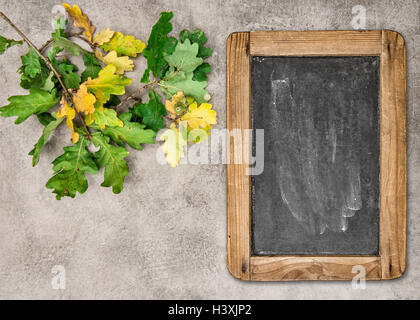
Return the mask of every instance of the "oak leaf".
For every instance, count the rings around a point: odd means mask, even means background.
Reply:
[[[137,54],[140,54],[146,46],[142,41],[134,38],[134,36],[128,35],[124,36],[121,32],[116,32],[113,36],[110,41],[106,43],[101,46],[102,49],[107,52],[112,51],[116,51],[117,54],[121,56],[121,55],[133,57],[137,57]]]
[[[158,21],[153,27],[146,47],[143,52],[143,56],[147,59],[147,68],[144,73],[141,80],[144,83],[149,83],[150,72],[152,72],[153,76],[157,78],[162,78],[166,71],[165,67],[167,63],[164,59],[165,56],[170,54],[174,51],[178,41],[172,37],[168,37],[167,34],[172,31],[172,25],[170,22],[173,16],[173,12],[162,12]]]
[[[95,27],[92,26],[90,21],[87,15],[86,14],[82,14],[80,7],[77,5],[73,5],[73,7],[65,3],[62,3],[68,13],[73,20],[76,27],[79,27],[84,29],[83,33],[89,41],[90,42],[92,42],[92,37],[95,30]]]
[[[95,95],[97,100],[100,105],[102,105],[109,101],[111,95],[121,95],[125,94],[125,87],[131,83],[131,79],[129,79],[120,75],[116,74],[117,67],[111,64],[100,71],[97,78],[93,79],[90,78],[84,83],[89,91]]]
[[[19,41],[11,39],[7,39],[1,36],[0,37],[0,55],[2,54],[8,49],[13,46],[18,45],[22,45],[23,41],[21,40]]]
[[[86,68],[85,69],[82,73],[81,76],[81,81],[85,82],[89,77],[93,79],[97,77],[102,68],[100,63],[94,55],[89,53],[84,53],[83,58],[84,64]]]
[[[166,56],[164,59],[168,62],[169,66],[174,67],[176,71],[193,72],[197,67],[203,63],[203,59],[197,57],[198,51],[200,46],[196,43],[191,44],[190,40],[186,39],[183,43],[179,42],[175,48],[174,52],[170,55]]]
[[[85,53],[89,52],[85,50],[77,44],[58,34],[54,34],[53,37],[53,48],[59,48],[67,51],[71,54],[77,56],[81,53]]]
[[[210,47],[205,46],[207,39],[203,31],[199,29],[195,29],[192,34],[187,30],[182,30],[179,36],[181,42],[185,42],[188,38],[191,42],[191,43],[195,43],[199,45],[199,49],[198,52],[197,57],[204,59],[208,58],[212,55],[213,51]],[[194,71],[193,80],[200,81],[207,81],[207,74],[211,72],[211,67],[209,63],[204,63],[198,67]]]
[[[123,127],[124,123],[119,119],[115,110],[107,108],[105,108],[101,105],[102,106],[96,106],[94,113],[86,116],[86,124],[90,126],[93,123],[97,124],[100,128],[101,130],[105,129],[106,126],[111,127]]]
[[[22,64],[24,69],[23,69],[25,74],[32,78],[34,78],[39,74],[41,73],[42,68],[40,59],[38,55],[33,48],[30,48],[28,53],[25,55],[21,57]]]
[[[106,28],[99,33],[94,36],[94,42],[95,44],[100,46],[110,41],[113,36],[115,33],[115,31],[113,31],[108,28]]]
[[[78,142],[79,138],[79,133],[75,132],[73,120],[74,120],[76,114],[75,110],[68,105],[67,101],[63,97],[60,103],[62,105],[61,106],[57,113],[57,118],[64,118],[66,115],[66,123],[68,127],[72,132],[72,141],[74,144]]]
[[[125,177],[128,176],[129,168],[124,158],[129,156],[129,152],[124,148],[115,146],[109,143],[110,138],[101,134],[99,131],[92,134],[92,141],[95,146],[101,148],[94,155],[96,164],[100,168],[105,167],[104,176],[104,181],[100,186],[107,187],[112,187],[112,189],[115,194],[119,194],[123,189],[123,185]]]
[[[54,67],[60,75],[61,76],[65,86],[69,89],[76,89],[80,86],[81,80],[80,76],[76,73],[77,69],[77,67],[68,60],[64,58],[61,62],[56,60],[52,62]]]
[[[84,83],[80,85],[79,89],[76,94],[73,95],[73,102],[75,107],[78,112],[83,112],[86,116],[95,112],[95,107],[94,105],[96,101],[96,99],[94,95],[88,92],[88,89],[86,83]]]
[[[107,65],[111,64],[115,66],[116,67],[116,71],[114,71],[118,74],[125,74],[123,73],[127,71],[131,71],[134,69],[134,65],[132,60],[130,60],[128,56],[126,56],[118,57],[118,56],[116,51],[112,51],[109,53],[104,57],[102,57],[101,53],[96,56],[101,60]]]
[[[53,193],[55,193],[58,201],[65,196],[74,198],[77,192],[82,194],[88,189],[88,183],[84,173],[97,174],[99,170],[97,165],[93,158],[92,154],[86,149],[90,142],[86,137],[81,136],[79,141],[75,145],[64,148],[64,154],[53,161],[53,165],[54,176],[47,182],[46,187],[49,189],[53,189]]]
[[[158,82],[161,89],[167,96],[169,98],[178,92],[183,91],[185,96],[192,96],[197,103],[202,103],[210,100],[211,96],[206,89],[207,83],[206,81],[193,81],[193,72],[176,71],[172,67],[168,72],[164,79]]]
[[[155,140],[156,134],[153,130],[149,129],[145,129],[145,125],[143,125],[137,122],[132,122],[132,113],[127,112],[119,115],[120,120],[123,121],[124,125],[122,128],[117,126],[113,127],[106,126],[106,128],[102,129],[102,133],[107,136],[113,141],[120,146],[123,147],[125,142],[134,149],[142,150],[141,144],[154,144]],[[96,130],[100,130],[100,127],[94,124],[90,126]]]
[[[137,117],[142,118],[142,123],[148,127],[156,132],[165,127],[163,118],[167,113],[164,105],[162,104],[160,95],[155,93],[154,91],[149,91],[149,101],[146,103],[141,103],[134,105],[133,111]]]
[[[27,74],[25,70],[25,66],[23,65],[18,69],[18,73],[19,73],[21,77],[20,86],[23,88],[28,90],[33,89],[39,89],[50,92],[51,84],[50,80],[54,82],[57,79],[54,77],[50,78],[51,72],[49,68],[48,68],[43,60],[40,60],[41,66],[40,72],[36,74],[34,78]]]
[[[171,100],[166,100],[165,105],[166,110],[170,113],[172,119],[174,119],[178,116],[183,114],[185,112],[187,105],[188,107],[188,101],[186,97],[185,99],[184,92],[180,91],[173,95]]]
[[[179,165],[180,159],[184,158],[185,154],[184,149],[187,144],[185,128],[183,126],[177,127],[175,123],[172,123],[169,130],[168,128],[160,137],[160,141],[165,141],[161,148],[165,155],[168,163],[171,167],[175,167]]]
[[[49,138],[56,128],[63,122],[64,118],[57,118],[55,114],[44,113],[39,116],[40,122],[44,124],[44,128],[41,136],[37,142],[34,147],[28,154],[32,156],[32,166],[36,166],[39,161],[41,152],[43,148],[47,142]]]
[[[35,89],[30,89],[29,95],[17,96],[13,96],[8,99],[9,105],[0,108],[0,115],[3,117],[9,117],[18,116],[14,124],[19,124],[25,121],[29,117],[34,114],[40,114],[45,112],[56,105],[60,99],[56,95],[56,88],[50,93],[39,89]]]
[[[198,57],[205,59],[210,57],[212,55],[213,51],[210,47],[206,47],[205,45],[207,41],[207,39],[204,33],[204,32],[199,29],[195,29],[192,34],[187,30],[182,30],[179,36],[181,42],[183,42],[187,40],[188,39],[191,43],[195,43],[199,45]]]
[[[205,128],[206,126],[217,124],[217,115],[216,111],[211,109],[212,105],[208,103],[203,103],[198,108],[197,102],[193,102],[188,108],[188,112],[181,117],[181,120],[187,123],[189,128],[190,127],[193,129]]]

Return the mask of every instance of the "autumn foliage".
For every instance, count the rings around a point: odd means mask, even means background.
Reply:
[[[54,131],[64,122],[69,129],[70,145],[64,148],[63,154],[53,161],[53,175],[46,184],[47,188],[52,189],[58,200],[66,196],[74,198],[77,192],[84,193],[89,186],[85,174],[96,174],[104,167],[103,187],[111,187],[114,193],[120,193],[129,171],[126,160],[129,155],[128,147],[141,151],[144,144],[154,144],[159,131],[164,130],[160,137],[163,142],[161,147],[170,166],[176,167],[185,155],[184,148],[189,143],[200,143],[208,137],[212,126],[217,123],[216,113],[208,102],[211,96],[207,91],[207,76],[212,67],[204,60],[212,56],[212,49],[206,46],[207,39],[202,31],[197,29],[192,32],[184,29],[177,38],[168,35],[172,30],[171,20],[173,12],[162,12],[158,21],[153,27],[147,43],[128,35],[106,28],[98,33],[87,15],[76,5],[63,4],[74,26],[67,26],[68,21],[64,16],[56,20],[55,29],[49,41],[40,48],[35,47],[26,37],[2,12],[0,16],[16,30],[23,40],[13,40],[0,36],[0,55],[13,46],[19,46],[26,42],[30,50],[21,57],[22,66],[18,69],[21,86],[29,91],[27,95],[9,97],[9,105],[0,108],[0,116],[5,117],[16,117],[15,123],[19,124],[34,115],[44,127],[39,139],[30,153],[33,166],[37,165],[43,148]],[[133,82],[124,74],[135,69],[133,58],[140,55],[146,59],[147,66],[141,78],[142,85],[131,95],[126,96],[126,88]],[[85,68],[81,73],[69,59],[73,56],[82,56]],[[91,152],[89,145],[95,145],[97,152]],[[75,28],[80,29],[75,34],[67,30]],[[86,45],[79,45],[82,40]],[[142,96],[148,97],[144,102]]]

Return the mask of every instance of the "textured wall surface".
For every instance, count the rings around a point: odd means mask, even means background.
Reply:
[[[300,0],[278,1],[241,1],[221,0],[186,1],[174,0],[122,1],[76,1],[99,29],[106,27],[133,34],[145,41],[161,10],[174,10],[174,30],[176,34],[182,29],[198,27],[204,29],[215,52],[210,61],[213,66],[208,88],[219,117],[217,128],[224,128],[226,123],[225,100],[225,41],[230,32],[254,30],[286,30],[352,29],[352,7],[359,4],[366,7],[366,29],[392,29],[402,33],[406,41],[408,66],[408,100],[407,109],[408,131],[408,268],[403,278],[394,281],[367,283],[366,290],[353,290],[350,282],[250,283],[238,281],[226,269],[226,186],[224,165],[184,165],[174,169],[158,164],[155,158],[156,146],[147,146],[143,152],[132,152],[129,162],[131,172],[122,194],[114,195],[110,189],[100,188],[101,176],[89,176],[89,190],[75,200],[69,199],[59,201],[43,186],[51,173],[51,161],[60,154],[65,142],[57,137],[69,134],[63,125],[48,144],[37,167],[32,169],[29,153],[43,128],[34,118],[16,127],[11,119],[0,119],[0,299],[26,298],[35,299],[170,299],[302,299],[339,298],[343,299],[420,298],[420,203],[417,196],[420,185],[420,113],[418,104],[420,95],[420,34],[418,1],[318,1]],[[51,9],[57,2],[36,0],[15,2],[0,0],[0,10],[10,17],[37,45],[41,45],[51,33]],[[20,61],[19,56],[27,49],[23,46],[10,50],[0,58],[0,72],[2,79],[0,90],[0,105],[6,105],[9,94],[22,94],[16,74]],[[54,290],[51,285],[52,267],[61,264],[66,270],[66,290]],[[138,80],[144,68],[144,60],[138,57],[136,71],[128,75]],[[0,35],[16,37],[16,33],[0,20]]]

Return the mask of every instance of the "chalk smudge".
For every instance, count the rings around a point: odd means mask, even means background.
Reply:
[[[278,132],[278,139],[274,142],[276,150],[284,150],[280,153],[276,153],[277,176],[282,198],[293,216],[309,234],[323,234],[326,229],[336,232],[345,232],[348,227],[348,219],[352,217],[362,208],[360,170],[361,170],[357,155],[361,141],[361,131],[355,117],[350,114],[354,108],[328,108],[322,118],[315,118],[315,108],[320,108],[321,101],[316,105],[303,99],[297,103],[293,97],[293,84],[291,88],[289,78],[276,80],[271,79],[271,105],[269,109],[271,120],[270,126]],[[312,77],[314,81],[302,81],[301,86],[308,86],[314,83],[320,83],[317,75],[308,73],[308,80]],[[339,98],[336,103],[341,103]]]

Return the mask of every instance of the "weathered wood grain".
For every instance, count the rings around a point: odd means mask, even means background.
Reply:
[[[250,238],[250,218],[251,210],[250,205],[251,187],[250,176],[245,175],[246,165],[244,161],[240,164],[229,164],[227,167],[227,198],[228,204],[227,208],[228,220],[227,263],[229,270],[234,277],[244,280],[249,280]],[[250,67],[249,44],[249,33],[235,33],[230,35],[227,41],[227,128],[229,131],[235,129],[247,129],[251,128],[250,111]],[[227,134],[229,150],[229,158],[233,160],[236,157],[234,153],[239,151],[233,148],[233,142]]]
[[[380,114],[380,238],[381,274],[383,279],[391,279],[400,277],[404,273],[406,266],[406,52],[404,40],[399,33],[383,29],[382,33],[381,76],[381,88],[380,99],[381,103]]]
[[[324,56],[380,55],[382,50],[381,31],[376,29],[375,31],[254,31],[250,33],[250,54],[257,56]]]
[[[354,257],[332,256],[292,256],[282,257],[251,257],[251,280],[260,281],[284,281],[307,280],[351,280],[359,273],[358,269],[353,270],[353,266],[363,266],[366,272],[366,278],[370,280],[380,280],[379,257]]]

